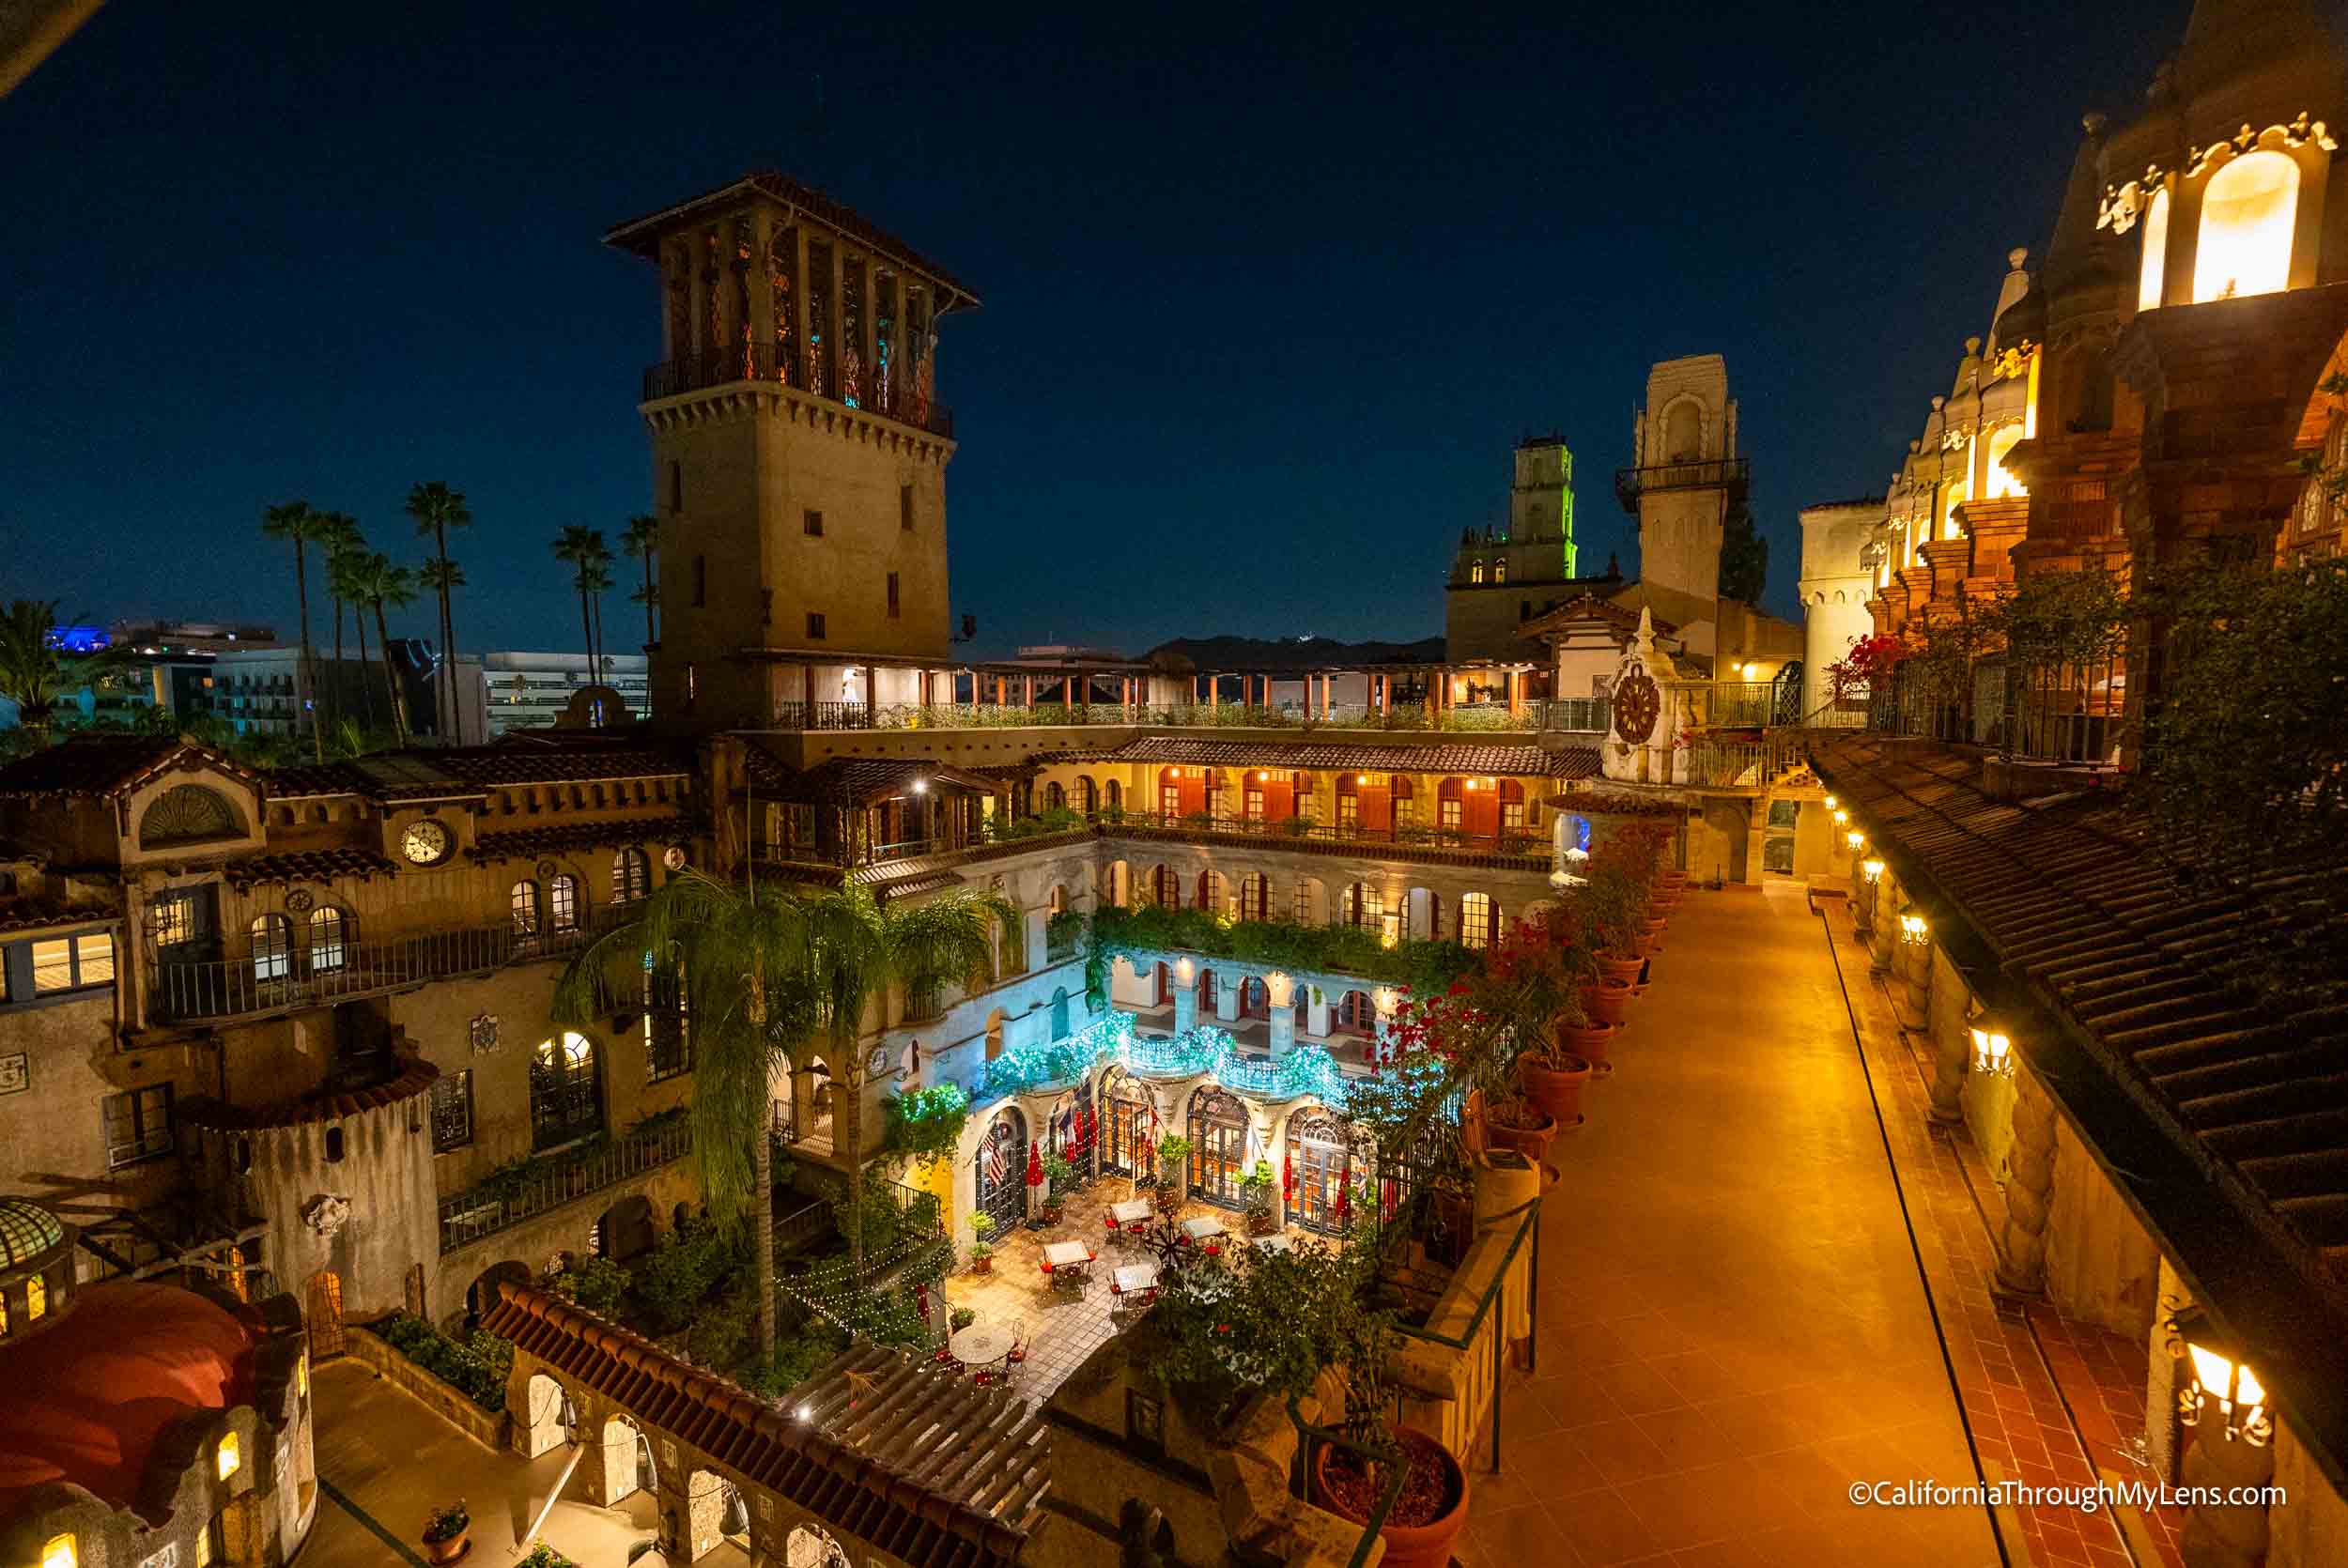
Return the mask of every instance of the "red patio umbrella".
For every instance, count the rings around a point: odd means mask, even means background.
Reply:
[[[1282,1177],[1283,1198],[1292,1199],[1294,1192],[1294,1178],[1292,1154],[1284,1152]]]
[[[1026,1176],[1027,1186],[1037,1187],[1043,1184],[1045,1177],[1038,1147],[1030,1143],[1029,1149],[1029,1157]]]

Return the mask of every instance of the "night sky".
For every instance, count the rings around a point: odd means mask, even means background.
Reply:
[[[982,655],[1045,639],[1141,649],[1179,634],[1415,638],[1442,630],[1442,579],[1460,529],[1505,518],[1509,449],[1526,432],[1560,430],[1575,452],[1584,569],[1636,551],[1611,488],[1651,360],[1724,353],[1771,559],[1768,607],[1793,614],[1801,504],[1880,490],[1970,333],[1984,331],[2009,246],[2043,247],[2086,107],[2125,115],[2185,26],[2186,0],[1979,3],[1957,23],[1934,8],[1630,7],[1544,7],[1525,27],[1429,35],[1363,17],[1280,27],[1234,10],[1097,35],[1055,22],[1022,38],[901,7],[196,7],[114,0],[0,106],[8,168],[0,349],[0,597],[58,597],[63,614],[292,621],[291,562],[256,535],[262,507],[293,496],[358,515],[377,548],[421,559],[400,503],[412,481],[443,478],[471,496],[459,647],[572,648],[577,605],[546,543],[567,523],[618,530],[653,499],[636,382],[660,343],[652,269],[598,243],[607,226],[765,166],[782,167],[854,206],[977,287],[985,308],[943,324],[939,385],[963,443],[948,475],[954,610],[977,616]]]

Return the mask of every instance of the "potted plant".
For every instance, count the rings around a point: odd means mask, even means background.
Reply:
[[[1170,1214],[1181,1206],[1183,1185],[1183,1173],[1192,1151],[1190,1140],[1178,1134],[1168,1134],[1161,1138],[1157,1147],[1158,1172],[1157,1201],[1160,1211]]]
[[[975,1321],[976,1314],[974,1309],[964,1307],[956,1307],[950,1310],[950,1327],[951,1331],[957,1332],[968,1327]]]
[[[1057,1150],[1043,1155],[1042,1163],[1046,1180],[1045,1191],[1043,1202],[1043,1218],[1047,1223],[1058,1224],[1061,1219],[1066,1190],[1074,1185],[1074,1171],[1071,1162]]]
[[[1323,1314],[1321,1332],[1307,1336],[1320,1342],[1344,1385],[1344,1417],[1336,1427],[1344,1443],[1320,1442],[1312,1448],[1310,1467],[1314,1500],[1354,1524],[1367,1524],[1388,1484],[1387,1468],[1398,1460],[1407,1462],[1399,1489],[1379,1528],[1388,1568],[1448,1568],[1455,1545],[1467,1521],[1468,1484],[1464,1468],[1434,1437],[1389,1422],[1395,1400],[1390,1373],[1393,1324],[1390,1313],[1365,1311],[1358,1296]]]
[[[991,1274],[991,1263],[995,1249],[989,1238],[996,1224],[992,1215],[981,1211],[970,1215],[969,1223],[975,1236],[968,1253],[972,1271],[978,1274]]]
[[[1267,1160],[1259,1160],[1252,1170],[1241,1182],[1240,1191],[1244,1203],[1248,1234],[1254,1237],[1270,1236],[1275,1227],[1273,1195],[1276,1185],[1272,1166]]]
[[[421,1538],[428,1560],[435,1564],[456,1563],[470,1550],[470,1514],[465,1501],[460,1499],[435,1511],[426,1521]]]

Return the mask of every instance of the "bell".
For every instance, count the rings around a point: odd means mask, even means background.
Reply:
[[[729,1485],[720,1517],[720,1533],[727,1536],[748,1536],[750,1522],[746,1504],[738,1489]]]

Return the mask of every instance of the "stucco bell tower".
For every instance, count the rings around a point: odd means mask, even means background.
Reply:
[[[1639,521],[1641,583],[1709,603],[1717,598],[1724,521],[1732,506],[1743,498],[1747,468],[1737,453],[1737,404],[1729,397],[1724,361],[1720,355],[1701,355],[1660,362],[1651,366],[1645,405],[1634,416],[1634,467],[1618,476],[1618,495]]]
[[[953,633],[948,582],[944,471],[955,449],[951,413],[936,396],[936,329],[945,315],[978,303],[972,291],[891,235],[830,198],[780,174],[760,173],[612,229],[606,242],[655,264],[658,274],[662,357],[644,373],[640,409],[652,435],[660,635],[649,648],[652,709],[664,727],[695,730],[725,726],[809,728],[857,723],[855,710],[951,699],[946,678]]]

